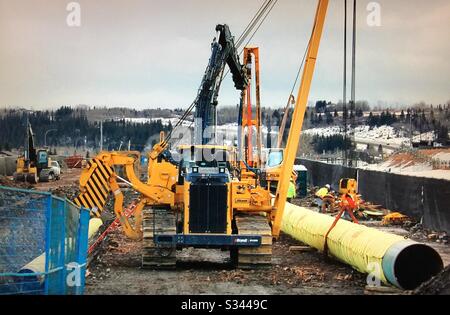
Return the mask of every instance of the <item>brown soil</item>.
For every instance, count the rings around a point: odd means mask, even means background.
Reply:
[[[25,189],[34,189],[42,191],[49,191],[51,192],[63,190],[67,190],[68,187],[78,187],[78,183],[81,173],[81,169],[64,169],[59,180],[44,182],[33,184],[25,182],[17,182],[12,179],[12,177],[0,176],[0,186],[4,186]],[[63,194],[58,194],[62,197],[67,197]],[[70,199],[71,196],[67,196]]]
[[[429,162],[431,157],[436,154],[441,153],[450,153],[450,149],[446,148],[441,149],[422,149],[417,151],[418,154],[414,154],[411,152],[400,152],[393,155],[389,158],[389,162],[390,162],[389,166],[394,167],[408,166],[412,166],[421,164]]]
[[[365,283],[365,276],[355,271],[349,267],[336,261],[327,259],[321,254],[315,251],[311,252],[289,252],[289,246],[300,244],[287,235],[283,235],[274,245],[273,252],[273,266],[268,269],[248,270],[235,269],[230,265],[228,252],[211,249],[186,249],[182,251],[180,260],[177,264],[177,270],[171,271],[162,271],[144,270],[140,268],[140,242],[132,241],[123,236],[120,230],[116,230],[104,245],[104,251],[99,255],[89,268],[90,273],[86,282],[86,294],[223,294],[363,294]]]
[[[349,294],[356,295],[363,294],[366,282],[366,276],[333,259],[327,258],[317,251],[303,252],[288,251],[290,246],[302,244],[288,236],[283,234],[278,241],[274,243],[272,266],[267,269],[247,270],[235,269],[229,264],[229,252],[211,249],[186,249],[181,252],[176,271],[158,271],[141,269],[141,242],[127,239],[119,229],[112,233],[108,239],[101,245],[101,249],[89,268],[89,274],[86,281],[86,294],[273,294]],[[418,239],[428,244],[437,250],[441,255],[446,266],[450,263],[450,247],[445,244]],[[400,235],[409,235],[408,231],[399,226],[383,226],[377,221],[366,221],[369,226]],[[435,287],[441,287],[438,282]]]
[[[16,182],[10,178],[5,176],[1,176],[0,174],[0,186],[4,186],[9,187],[24,189],[31,189],[33,186],[31,184],[22,182]]]
[[[450,264],[442,272],[425,283],[415,290],[413,294],[424,295],[450,295]]]
[[[110,234],[100,246],[89,267],[85,293],[92,294],[290,294],[364,294],[366,276],[335,260],[327,258],[317,251],[303,252],[288,251],[290,246],[302,244],[286,235],[282,235],[278,241],[274,243],[272,266],[267,269],[249,270],[233,269],[230,263],[228,251],[209,249],[186,249],[181,252],[177,269],[173,271],[158,271],[141,269],[141,242],[128,240],[120,228]],[[48,190],[55,194],[72,199],[78,192],[79,169],[67,170],[59,181],[36,184],[35,189]],[[418,289],[417,294],[448,294],[448,267],[446,272],[429,284]],[[440,253],[446,266],[450,263],[450,247],[445,243],[427,242]],[[409,232],[401,227],[386,227],[377,222],[373,221],[366,224],[395,234],[411,236]],[[4,183],[8,186],[20,185],[23,189],[23,183],[17,183],[0,177],[0,185]],[[137,196],[130,190],[126,195],[126,205]],[[300,202],[303,206],[310,206],[313,202],[312,197]],[[113,203],[108,203],[109,209]]]
[[[80,176],[82,170],[79,168],[72,169],[63,169],[60,179],[58,180],[46,182],[38,183],[34,186],[37,190],[48,191],[57,191],[63,188],[70,187],[78,187]],[[69,199],[73,196],[67,196]]]

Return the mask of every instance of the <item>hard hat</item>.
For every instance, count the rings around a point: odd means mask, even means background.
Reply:
[[[331,187],[329,184],[327,184],[324,186],[328,189],[332,188]]]

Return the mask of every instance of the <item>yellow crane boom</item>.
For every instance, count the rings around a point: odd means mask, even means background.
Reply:
[[[280,180],[278,185],[274,203],[275,212],[272,218],[272,229],[274,237],[278,237],[280,232],[282,218],[286,202],[290,178],[294,165],[300,137],[309,94],[322,34],[328,6],[329,0],[319,0],[311,36],[305,61],[305,64],[300,87],[299,88],[286,147],[285,152]]]

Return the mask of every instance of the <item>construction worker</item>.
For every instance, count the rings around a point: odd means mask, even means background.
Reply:
[[[288,192],[287,197],[287,201],[290,202],[294,198],[296,198],[296,187],[292,179],[291,180],[289,184]]]
[[[315,198],[315,202],[318,206],[319,210],[320,213],[322,210],[323,198],[329,194],[331,189],[331,185],[327,184],[326,185],[318,190],[315,194],[316,200]]]

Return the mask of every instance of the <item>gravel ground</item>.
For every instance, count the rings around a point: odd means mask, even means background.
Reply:
[[[448,265],[441,273],[437,275],[433,278],[428,281],[415,290],[414,294],[427,295],[450,295],[450,265]]]
[[[274,245],[273,266],[267,269],[253,270],[246,270],[234,269],[230,266],[228,252],[223,252],[219,250],[193,249],[183,250],[176,271],[162,271],[144,270],[140,268],[140,242],[131,241],[122,235],[121,231],[117,230],[110,237],[104,250],[90,266],[86,284],[85,294],[363,294],[365,283],[365,276],[338,262],[326,259],[319,252],[289,252],[289,246],[299,243],[285,234]]]
[[[229,262],[229,254],[220,250],[192,249],[184,249],[181,254],[175,271],[155,271],[141,269],[140,242],[127,239],[119,229],[111,234],[99,254],[90,266],[86,284],[86,294],[244,294],[311,294],[342,295],[348,294],[355,295],[364,294],[366,276],[335,260],[328,258],[316,251],[299,252],[289,251],[290,246],[302,244],[283,233],[279,240],[274,243],[272,265],[269,269],[251,270],[233,269]],[[380,221],[365,221],[364,224],[387,232],[414,238],[420,236],[415,240],[427,243],[440,253],[446,267],[450,264],[450,247],[446,244],[428,239],[425,233],[412,233],[401,226],[382,226]],[[415,293],[425,294],[439,289],[447,274],[438,279],[426,289]]]
[[[155,271],[141,269],[141,243],[127,239],[119,228],[104,241],[89,267],[85,294],[260,294],[364,294],[366,276],[339,262],[325,257],[315,250],[303,252],[288,251],[290,246],[302,244],[286,235],[282,235],[278,241],[274,243],[272,267],[266,269],[250,270],[233,269],[229,262],[228,251],[197,249],[185,249],[180,253],[176,271]],[[379,221],[362,222],[369,226],[424,242],[435,248],[441,255],[447,270],[415,291],[418,294],[449,294],[449,280],[450,248],[439,235],[411,228],[405,229],[401,226],[382,226]],[[73,199],[78,192],[79,170],[71,170],[63,174],[61,181],[36,184],[35,189],[49,191],[55,194]],[[136,197],[131,191],[125,193],[127,204]],[[295,202],[305,206],[310,206],[312,201],[310,198],[303,201]],[[3,184],[13,184],[6,179],[2,178]],[[108,202],[108,208],[112,208],[112,202]],[[112,215],[107,210],[105,214]]]

